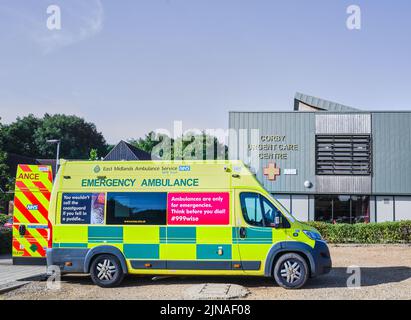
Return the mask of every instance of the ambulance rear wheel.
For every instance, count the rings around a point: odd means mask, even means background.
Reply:
[[[115,287],[119,285],[122,281],[124,277],[124,273],[122,269],[121,265],[119,261],[115,256],[103,254],[96,257],[93,261],[90,268],[90,275],[93,282],[97,285],[104,288]]]
[[[304,258],[298,254],[294,253],[289,253],[281,256],[277,261],[274,268],[274,278],[278,285],[286,289],[296,289],[300,288],[305,285],[308,279],[309,273],[308,266]]]

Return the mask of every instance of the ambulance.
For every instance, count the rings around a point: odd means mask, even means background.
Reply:
[[[90,274],[92,281],[101,288],[118,286],[126,274],[147,275],[182,275],[263,276],[271,278],[283,288],[293,289],[302,287],[309,278],[328,273],[331,268],[331,259],[327,245],[317,230],[297,220],[259,184],[255,177],[241,161],[157,161],[115,162],[67,161],[63,160],[56,178],[50,201],[49,216],[52,247],[47,250],[47,265],[58,267],[62,273],[81,273]]]
[[[41,165],[35,165],[19,164],[16,173],[13,218],[13,227],[12,252],[13,264],[18,265],[46,265],[46,250],[51,244],[51,240],[49,232],[48,210],[53,182],[51,166]]]

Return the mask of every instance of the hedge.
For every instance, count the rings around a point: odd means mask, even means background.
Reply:
[[[0,227],[0,254],[4,254],[11,253],[12,249],[12,230],[7,228]]]
[[[316,228],[324,238],[326,240],[330,243],[338,243],[342,244],[347,243],[370,244],[382,244],[395,243],[399,244],[404,243],[411,243],[411,221],[401,221],[399,222],[394,222],[350,224],[333,224],[321,222],[308,222],[308,224]]]
[[[0,214],[0,254],[2,254],[11,253],[12,249],[12,233],[11,229],[5,228],[2,226],[9,220],[10,216],[4,214]]]

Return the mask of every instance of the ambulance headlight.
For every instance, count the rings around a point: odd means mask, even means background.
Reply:
[[[317,232],[305,230],[302,231],[311,239],[314,240],[322,240],[322,236]]]

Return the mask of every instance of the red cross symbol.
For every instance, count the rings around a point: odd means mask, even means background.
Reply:
[[[277,176],[280,176],[280,168],[277,168],[275,163],[270,163],[269,162],[268,167],[264,168],[263,174],[268,177],[268,180],[273,181],[275,181]]]

